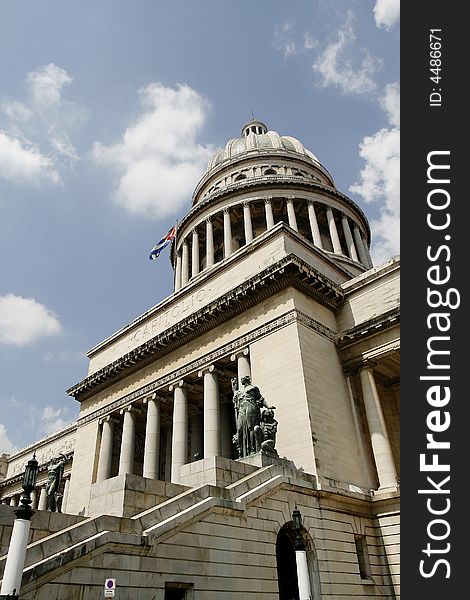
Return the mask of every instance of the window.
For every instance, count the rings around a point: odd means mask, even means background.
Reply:
[[[370,579],[370,568],[368,558],[365,536],[355,536],[355,542],[356,552],[358,560],[359,568],[361,579]]]
[[[192,597],[193,584],[182,583],[174,582],[165,582],[165,593],[164,600],[190,600],[193,596]]]

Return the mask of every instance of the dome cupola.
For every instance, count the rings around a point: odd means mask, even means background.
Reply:
[[[171,254],[175,272],[175,292],[205,271],[228,259],[234,254],[280,223],[284,223],[315,247],[329,260],[334,262],[353,277],[372,267],[368,248],[370,243],[370,231],[368,221],[361,209],[348,197],[337,190],[332,177],[316,156],[294,137],[281,135],[269,129],[263,122],[253,119],[241,128],[241,137],[231,139],[213,155],[204,174],[194,190],[191,209],[178,225],[177,239]]]

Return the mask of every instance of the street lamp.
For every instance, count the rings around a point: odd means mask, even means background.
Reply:
[[[18,599],[25,559],[31,523],[31,518],[34,513],[31,507],[31,493],[35,487],[39,465],[34,453],[32,458],[28,462],[25,468],[22,485],[23,491],[19,507],[14,511],[16,516],[13,527],[0,593],[0,599],[4,599],[8,598],[12,600]]]
[[[312,600],[310,582],[306,552],[306,545],[301,531],[302,529],[302,516],[296,505],[292,515],[292,528],[295,534],[294,545],[297,571],[297,575],[299,594],[299,600]]]

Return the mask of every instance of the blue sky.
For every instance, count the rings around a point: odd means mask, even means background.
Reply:
[[[167,251],[156,261],[148,261],[149,250],[190,206],[191,192],[212,153],[239,134],[242,126],[254,116],[282,135],[294,135],[331,171],[338,188],[357,201],[372,222],[374,262],[380,263],[399,252],[399,0],[299,0],[293,3],[275,0],[228,2],[212,0],[157,2],[150,0],[108,0],[68,3],[58,0],[36,2],[2,2],[0,43],[0,452],[13,452],[76,419],[79,405],[65,391],[87,375],[87,350],[169,294],[173,283]]]

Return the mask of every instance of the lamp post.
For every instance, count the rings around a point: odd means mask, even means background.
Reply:
[[[305,543],[301,532],[302,526],[302,516],[296,505],[292,514],[293,528],[295,534],[294,545],[297,570],[297,576],[299,592],[299,600],[312,600],[310,583],[307,560],[306,549]]]
[[[8,598],[12,600],[18,599],[25,559],[31,523],[31,518],[34,513],[31,507],[31,493],[35,487],[39,465],[34,454],[32,459],[29,460],[26,466],[22,485],[24,493],[21,498],[19,507],[14,511],[16,516],[13,527],[0,593],[0,599],[4,599]]]

